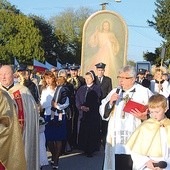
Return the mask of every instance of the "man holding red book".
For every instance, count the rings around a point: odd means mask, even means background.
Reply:
[[[136,72],[134,67],[130,66],[126,66],[121,68],[117,77],[118,78],[119,86],[111,91],[106,97],[106,98],[102,100],[102,103],[100,107],[100,113],[103,119],[109,121],[108,126],[107,136],[106,143],[104,167],[104,170],[132,170],[133,163],[130,155],[130,151],[126,147],[125,145],[127,141],[136,128],[140,125],[143,120],[147,119],[147,109],[143,110],[139,109],[142,108],[137,105],[143,106],[147,105],[149,97],[152,95],[152,92],[148,89],[137,83],[135,83],[136,77]],[[128,111],[127,109],[128,106]]]

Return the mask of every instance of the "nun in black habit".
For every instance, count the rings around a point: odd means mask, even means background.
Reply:
[[[93,71],[90,71],[85,74],[85,78],[86,84],[78,89],[76,96],[76,105],[79,111],[78,131],[78,145],[80,150],[83,150],[88,157],[92,157],[94,152],[98,150],[99,150],[100,144],[100,119],[99,108],[102,94],[101,90],[99,86],[95,84],[95,75]]]

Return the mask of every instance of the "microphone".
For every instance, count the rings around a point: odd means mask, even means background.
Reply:
[[[105,107],[104,112],[104,116],[103,116],[105,119],[108,118],[112,110],[112,109],[116,103],[116,101],[113,102],[113,107],[109,109],[108,110],[109,106],[109,100]],[[116,90],[116,92],[118,95],[121,89],[122,89],[121,86],[118,86]]]
[[[116,90],[116,94],[120,94],[119,93],[122,88],[121,86],[118,86]],[[114,101],[113,103],[113,107],[115,105],[116,101]]]
[[[122,87],[121,86],[117,86],[116,93],[117,94],[121,93],[120,92],[121,89],[122,91]],[[115,100],[115,102],[116,102],[116,101]]]
[[[121,86],[118,86],[116,90],[116,92],[118,95],[121,89]]]
[[[121,89],[123,88],[120,86],[118,86],[116,90],[116,94],[119,94]],[[116,101],[115,100],[115,102],[116,102]]]
[[[167,162],[163,161],[159,161],[158,163],[153,163],[154,168],[155,167],[158,167],[162,169],[166,168],[167,166]]]

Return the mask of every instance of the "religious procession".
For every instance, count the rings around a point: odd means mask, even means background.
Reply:
[[[3,61],[0,65],[0,152],[0,170],[50,170],[54,169],[63,170],[170,170],[170,69],[164,61],[168,52],[164,45],[160,50],[159,59],[156,65],[148,61],[137,62],[133,64],[127,61],[128,35],[128,29],[125,21],[117,12],[104,9],[91,14],[84,24],[82,36],[81,59],[81,63],[59,63],[57,60],[57,65],[51,63],[39,61],[33,58],[33,64],[29,66],[26,62],[22,62],[15,56],[13,64]],[[68,161],[63,162],[62,158],[66,156]],[[73,164],[67,166],[70,159]],[[79,155],[81,158],[74,157],[71,155]],[[101,6],[105,7],[106,3]]]
[[[170,114],[168,104],[170,93],[170,83],[167,74],[159,67],[155,68],[153,76],[147,70],[139,69],[137,73],[133,66],[126,65],[120,69],[117,77],[119,86],[112,89],[112,79],[104,74],[107,65],[101,62],[95,65],[96,69],[87,72],[83,78],[80,74],[80,66],[74,64],[72,65],[65,64],[60,70],[53,66],[50,70],[45,70],[42,74],[29,70],[25,65],[19,65],[14,73],[12,66],[3,64],[0,68],[0,77],[2,100],[1,123],[2,124],[1,131],[6,134],[2,139],[2,143],[14,154],[18,154],[21,158],[17,160],[18,164],[12,164],[12,169],[33,169],[37,170],[50,164],[53,169],[59,169],[60,155],[72,153],[75,150],[80,150],[86,157],[91,158],[103,147],[105,150],[105,156],[103,166],[104,170],[113,169],[119,170],[130,169],[136,166],[137,168],[146,166],[150,167],[159,166],[168,165],[169,159],[162,155],[166,150],[161,150],[164,143],[160,140],[166,138],[169,142],[169,132],[168,128]],[[6,161],[7,155],[3,155],[1,159],[1,166],[5,169],[11,169],[11,161]],[[47,151],[51,153],[51,159],[48,158]],[[11,105],[9,108],[5,105]],[[147,138],[146,142],[142,140]]]

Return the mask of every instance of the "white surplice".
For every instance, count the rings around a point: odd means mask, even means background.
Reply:
[[[39,140],[40,154],[40,167],[46,165],[50,164],[48,162],[48,160],[47,153],[45,144],[46,142],[44,131],[45,131],[45,125],[40,125],[39,130]]]
[[[127,145],[131,150],[131,154],[133,162],[133,170],[151,170],[144,165],[150,160],[157,162],[161,161],[165,161],[167,163],[167,167],[163,170],[169,170],[170,168],[170,119],[166,118],[159,122],[156,120],[151,118],[142,123],[136,130],[132,135],[129,140],[128,139]]]
[[[141,124],[141,120],[135,117],[131,114],[129,113],[125,113],[125,117],[123,120],[122,115],[122,111],[124,106],[124,102],[122,99],[128,94],[131,99],[132,100],[141,104],[146,105],[150,96],[152,95],[151,91],[147,88],[144,87],[139,84],[135,84],[132,88],[128,90],[123,93],[120,93],[120,98],[116,102],[115,108],[113,112],[114,113],[111,113],[109,118],[105,119],[109,121],[106,142],[105,153],[104,170],[115,170],[115,154],[130,154],[130,152],[126,147],[125,145],[127,141],[136,128]],[[106,98],[102,100],[102,103],[100,107],[100,113],[103,119],[106,104],[108,103],[112,95],[112,94],[116,92],[116,89],[113,89],[107,96]],[[135,92],[130,92],[134,90],[135,88]]]

